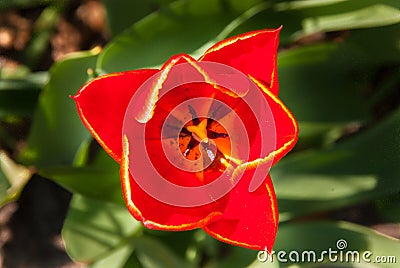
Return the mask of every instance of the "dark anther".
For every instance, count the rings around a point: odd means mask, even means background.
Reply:
[[[192,121],[194,125],[198,125],[200,123],[200,119],[198,117],[196,112],[192,106],[190,105],[188,105],[189,111],[192,116]]]
[[[183,136],[191,135],[191,132],[186,129],[187,128],[182,128],[181,130],[181,134],[187,134],[185,135]]]
[[[212,139],[221,138],[227,138],[228,136],[228,134],[224,133],[219,133],[212,131],[208,130],[207,132],[207,136]]]
[[[195,146],[199,144],[199,142],[195,139],[192,137],[188,145],[187,146],[187,147],[183,154],[184,154],[185,158],[187,156],[191,149],[195,147]]]

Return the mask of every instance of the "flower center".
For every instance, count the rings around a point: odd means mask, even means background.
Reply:
[[[186,129],[190,132],[192,133],[193,138],[200,142],[203,140],[207,140],[207,123],[208,119],[202,119],[198,125],[197,126],[193,125],[187,126]]]
[[[203,182],[208,182],[212,181],[214,176],[222,172],[227,168],[226,163],[229,162],[230,150],[231,150],[230,139],[227,132],[223,126],[213,119],[207,118],[201,118],[193,117],[193,119],[186,124],[182,129],[179,136],[179,144],[180,150],[186,159],[194,161],[198,160],[202,155],[205,168],[202,171],[196,172],[196,176]]]

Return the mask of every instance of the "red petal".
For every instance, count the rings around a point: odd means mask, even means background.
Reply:
[[[276,139],[275,152],[273,152],[273,164],[277,162],[293,148],[297,141],[298,137],[298,131],[299,131],[297,122],[293,115],[289,110],[282,102],[279,98],[274,95],[259,81],[251,77],[251,78],[262,91],[264,95],[273,114],[276,133]],[[255,144],[252,145],[255,146]]]
[[[83,122],[91,133],[102,146],[116,161],[120,162],[122,153],[122,128],[125,112],[130,101],[136,90],[151,76],[158,72],[159,70],[147,69],[145,70],[140,70],[109,74],[92,80],[86,84],[79,90],[78,94],[73,97],[76,102],[78,112]]]
[[[130,174],[129,169],[129,157],[127,153],[124,153],[121,165],[121,181],[124,199],[130,212],[137,220],[142,221],[147,228],[163,230],[188,230],[196,228],[200,228],[209,223],[217,219],[221,218],[222,213],[221,212],[225,206],[224,201],[223,200],[210,203],[206,205],[193,207],[182,207],[174,206],[161,202],[147,194],[135,181]],[[129,142],[126,140],[124,147],[124,152],[129,152]]]
[[[276,203],[276,199],[272,184],[269,175],[266,180],[265,187],[259,187],[253,192],[249,192],[250,181],[254,172],[255,167],[261,168],[263,172],[268,173],[269,162],[275,163],[293,148],[297,140],[298,132],[298,126],[296,121],[290,112],[278,98],[274,95],[259,81],[251,77],[253,81],[262,91],[266,99],[273,114],[276,130],[276,150],[269,155],[245,164],[243,166],[246,170],[238,185],[229,193],[229,200],[226,208],[223,214],[223,218],[207,225],[203,229],[211,235],[220,240],[232,244],[258,250],[267,250],[271,252],[277,230],[278,218],[278,211]],[[252,145],[251,155],[257,155],[262,141],[257,137]]]
[[[190,55],[184,54],[177,54],[179,55],[175,55],[168,59],[169,60],[165,62],[161,69],[162,70],[163,70],[174,65],[190,62],[195,62],[195,58],[194,60]]]
[[[220,176],[222,172],[208,172],[207,174],[203,174],[204,178],[199,178],[200,174],[198,175],[194,172],[190,172],[182,170],[172,165],[171,164],[165,155],[163,151],[162,145],[160,141],[146,140],[146,145],[149,150],[149,157],[154,167],[162,178],[174,184],[186,187],[198,187],[206,184],[214,180]],[[172,146],[178,146],[176,143]],[[174,139],[170,139],[171,141]]]
[[[208,233],[217,239],[227,243],[257,250],[263,250],[267,249],[270,252],[274,243],[278,225],[278,212],[275,194],[271,180],[269,176],[267,177],[265,187],[260,187],[254,192],[249,192],[248,189],[252,171],[247,171],[241,180],[229,194],[229,201],[223,214],[223,218],[209,224],[203,228]]]
[[[279,40],[279,33],[281,28],[273,30],[264,30],[251,32],[224,40],[216,44],[206,51],[199,61],[210,61],[225,64],[237,69],[247,75],[250,75],[263,82],[268,88],[272,92],[277,96],[279,87],[278,85],[277,66],[277,51]]]
[[[193,207],[182,207],[170,205],[160,201],[146,193],[132,176],[129,167],[129,140],[125,142],[125,153],[122,160],[121,167],[121,181],[123,193],[128,209],[137,220],[142,221],[145,226],[152,229],[171,230],[187,230],[201,227],[221,217],[223,211],[225,206],[223,202],[215,201],[205,205]],[[212,86],[206,86],[200,87],[204,90],[185,90],[185,85],[178,87],[161,97],[163,87],[168,88],[169,83],[177,83],[176,79],[185,78],[185,71],[177,76],[175,74],[172,80],[169,76],[159,76],[160,83],[153,83],[156,85],[162,84],[161,88],[151,88],[149,92],[139,93],[140,97],[144,102],[147,108],[142,113],[146,123],[145,140],[149,157],[152,161],[153,167],[159,174],[164,179],[179,185],[195,187],[196,186],[204,185],[195,174],[180,170],[170,164],[163,151],[161,141],[161,130],[165,119],[174,107],[181,102],[198,95],[203,96],[211,96],[214,91]],[[161,71],[167,72],[175,65],[195,60],[186,55],[179,55],[173,57],[162,67]],[[141,134],[128,132],[134,137]],[[141,155],[132,155],[138,157],[144,157]],[[134,150],[138,148],[132,146]],[[198,86],[193,89],[199,89]],[[147,181],[152,178],[146,178]],[[151,94],[155,92],[158,94]]]
[[[255,107],[251,107],[253,111],[246,111],[246,104],[239,103],[235,109],[242,118],[243,122],[245,122],[246,128],[250,138],[250,150],[249,161],[240,165],[237,169],[237,173],[246,169],[252,169],[261,164],[272,166],[277,162],[293,148],[297,141],[298,137],[298,124],[294,117],[288,109],[277,96],[272,93],[259,81],[252,77],[249,78],[257,85],[265,99],[272,114],[272,119],[270,118],[269,111],[264,111]],[[251,113],[262,113],[265,112],[267,116],[266,125],[258,125],[263,122],[260,122],[252,120]],[[262,133],[269,133],[272,131],[271,136],[262,136],[261,131],[265,131]],[[265,149],[261,153],[261,148]]]

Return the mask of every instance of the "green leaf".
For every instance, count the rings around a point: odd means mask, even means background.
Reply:
[[[117,268],[123,268],[140,267],[149,268],[158,267],[162,268],[191,267],[177,256],[167,247],[157,240],[148,236],[143,236],[129,238],[127,242],[118,247],[103,258],[97,260],[89,267],[94,268],[106,268],[110,267]]]
[[[27,75],[23,78],[17,79],[8,79],[0,80],[0,118],[11,114],[16,115],[28,116],[32,114],[36,106],[37,101],[40,91],[43,87],[48,77],[47,71],[41,73],[36,73]]]
[[[214,260],[214,265],[209,265],[212,267],[224,268],[237,267],[249,267],[257,254],[257,252],[253,250],[243,248],[234,246],[233,246],[229,248],[231,249],[230,254],[224,257],[220,257]]]
[[[124,267],[154,267],[188,267],[187,264],[156,239],[146,236],[141,233],[142,225],[133,218],[125,207],[85,197],[75,194],[72,200],[62,232],[68,254],[76,261],[91,264],[91,267],[110,267],[110,263],[113,268]]]
[[[280,259],[286,259],[287,263],[280,261],[280,267],[287,267],[293,264],[289,257],[290,252],[295,251],[299,253],[299,262],[300,267],[332,267],[333,264],[341,265],[346,264],[352,267],[367,267],[364,265],[374,265],[371,267],[397,267],[396,264],[384,263],[380,264],[371,262],[373,263],[368,264],[362,259],[363,253],[367,251],[371,252],[369,259],[374,262],[377,256],[394,256],[398,261],[400,258],[400,244],[398,240],[386,236],[378,233],[366,227],[361,226],[346,222],[311,222],[307,223],[297,223],[285,224],[281,226],[278,231],[277,238],[274,248],[275,254],[272,255],[277,261],[277,252],[282,251],[286,252],[286,256]],[[308,255],[304,255],[305,262],[301,262],[302,252],[315,251],[316,261],[312,263],[308,260]],[[337,262],[329,262],[327,253],[321,258],[322,251],[330,251],[338,251],[332,254],[332,258],[337,257]],[[355,252],[354,255],[347,254],[349,260],[358,255],[360,258],[360,263],[356,262],[345,262],[346,258],[346,252],[350,251]],[[340,239],[343,244],[347,244],[343,248],[337,244]],[[296,259],[296,254],[292,253],[292,259]],[[317,259],[324,259],[325,265]],[[310,261],[314,256],[310,254]],[[342,257],[340,257],[340,252],[342,252]],[[339,262],[342,258],[343,262]]]
[[[1,1],[0,2],[0,10],[3,9],[10,9],[27,8],[47,5],[52,3],[56,0],[3,0]]]
[[[299,1],[284,1],[276,5],[277,10],[299,10],[303,9],[320,7],[329,8],[329,7],[337,4],[340,5],[349,0],[327,0],[323,1],[315,0],[309,0],[303,1],[305,0],[301,0]],[[364,0],[364,2],[368,2],[366,1]]]
[[[173,253],[170,249],[161,243],[157,240],[148,236],[142,236],[134,238],[136,255],[143,267],[147,268],[158,267],[163,268],[186,267],[190,267]]]
[[[115,35],[119,34],[129,26],[143,18],[154,11],[162,8],[175,0],[160,1],[162,0],[148,0],[136,1],[114,0],[103,0],[106,9],[108,21],[111,33],[115,36]]]
[[[191,1],[178,1],[171,4],[168,8],[162,9],[148,16],[144,19],[135,24],[129,29],[109,43],[100,55],[97,63],[97,67],[106,72],[113,72],[159,65],[163,63],[171,56],[175,54],[186,53],[192,53],[209,41],[214,39],[225,27],[229,23],[234,19],[253,5],[255,3],[236,5],[227,1],[201,0],[193,0]]]
[[[278,54],[278,60],[280,87],[280,97],[291,110],[300,124],[300,137],[298,148],[305,148],[315,145],[325,145],[335,140],[347,126],[361,126],[369,121],[376,108],[376,100],[384,98],[397,90],[398,74],[396,77],[396,67],[391,71],[386,71],[385,75],[394,72],[392,76],[385,79],[380,78],[382,70],[399,62],[400,56],[398,44],[400,40],[400,24],[391,26],[371,29],[355,30],[342,43],[325,43],[309,45],[283,51]],[[368,99],[367,88],[375,88],[376,95]]]
[[[109,252],[105,257],[98,260],[93,263],[88,267],[95,268],[107,268],[111,267],[115,268],[144,267],[140,263],[136,256],[134,252],[134,244],[131,240],[127,243],[122,245],[123,246],[118,247],[114,250]]]
[[[400,22],[400,9],[386,5],[378,4],[358,10],[339,14],[304,19],[302,23],[303,27],[303,32],[305,35],[319,32],[325,32],[343,30],[384,26],[394,24]]]
[[[3,66],[2,67],[0,70],[0,78],[3,79],[9,79],[22,80],[24,79],[31,74],[31,71],[28,66],[21,64],[15,66],[10,65],[12,66],[7,65]]]
[[[299,122],[299,130],[300,128],[299,136],[299,140],[296,146],[297,149],[305,149],[313,147],[317,147],[316,148],[328,146],[337,140],[345,131],[347,125],[339,123],[325,123],[303,122]]]
[[[309,45],[283,51],[278,54],[278,60],[280,84],[280,97],[291,110],[300,124],[300,137],[298,148],[308,148],[312,146],[326,145],[335,140],[349,126],[361,126],[369,121],[375,108],[376,99],[381,99],[397,89],[396,86],[398,79],[394,72],[391,82],[387,83],[388,79],[380,79],[377,85],[377,77],[381,69],[398,61],[399,49],[397,44],[400,40],[400,24],[376,29],[368,29],[353,31],[351,35],[341,43],[326,43]],[[366,98],[366,89],[376,87],[377,95],[370,99]],[[381,86],[385,90],[380,90]]]
[[[127,239],[137,234],[141,229],[141,224],[133,218],[125,207],[110,203],[85,197],[75,194],[71,202],[65,223],[62,231],[62,235],[66,245],[67,252],[75,261],[87,263],[91,263],[97,260],[102,259],[109,255],[112,251],[125,244]]]
[[[82,144],[77,156],[80,163],[75,162],[75,164],[79,164],[78,167],[52,167],[40,169],[39,174],[58,183],[70,191],[82,195],[86,197],[121,205],[125,205],[122,194],[120,182],[119,166],[117,162],[108,155],[100,146],[94,155],[91,147],[88,142]],[[89,154],[91,154],[89,164],[88,162]]]
[[[385,195],[398,194],[400,190],[400,182],[397,178],[400,173],[400,153],[398,144],[400,144],[400,110],[396,110],[390,117],[376,125],[353,136],[329,148],[321,150],[312,150],[298,153],[284,159],[273,168],[271,172],[279,203],[280,211],[282,215],[281,220],[285,220],[299,214],[351,205],[361,201],[372,200]]]
[[[279,268],[281,267],[278,262],[262,262],[257,259],[256,259],[246,268]]]
[[[370,63],[372,68],[374,65],[398,65],[400,58],[400,49],[399,45],[400,39],[400,23],[398,24],[384,27],[365,29],[353,30],[351,35],[348,39],[348,44],[359,52],[363,57],[364,61],[358,63]],[[355,57],[358,54],[354,53]]]
[[[66,5],[66,1],[60,0],[55,0],[52,4],[45,8],[41,12],[40,16],[35,20],[33,27],[33,31],[29,42],[26,48],[22,52],[22,58],[24,63],[28,65],[31,69],[35,69],[39,64],[41,59],[48,48],[50,44],[50,40],[51,36],[55,29],[59,19],[61,13]]]
[[[16,200],[19,196],[24,187],[32,175],[32,171],[25,167],[17,164],[7,155],[4,151],[0,150],[0,207],[12,201]]]
[[[269,28],[275,28],[281,25],[283,26],[280,36],[280,40],[281,44],[286,44],[303,37],[305,37],[303,29],[303,22],[315,20],[317,18],[330,18],[332,24],[337,26],[337,30],[345,30],[349,29],[348,24],[344,23],[343,18],[339,15],[346,16],[350,15],[364,9],[367,10],[377,4],[377,0],[330,0],[326,1],[312,0],[306,0],[302,1],[281,1],[275,4],[270,8],[266,8],[250,18],[230,34],[238,34],[256,29]],[[395,20],[397,11],[400,7],[398,0],[382,0],[378,3],[384,7],[382,13],[389,13],[393,21]],[[377,19],[374,13],[376,19],[371,27],[382,26],[384,20]],[[322,31],[328,29],[319,29]]]
[[[75,94],[78,90],[87,80],[87,69],[94,66],[96,59],[97,50],[77,53],[55,64],[50,70],[50,80],[46,85],[39,98],[39,102],[27,142],[27,147],[21,156],[21,160],[28,164],[34,164],[39,167],[43,167],[55,165],[71,165],[75,154],[82,141],[89,137],[89,133],[83,125],[76,111],[74,101],[68,96]]]
[[[122,196],[122,192],[120,184],[118,165],[116,170],[108,170],[103,168],[89,167],[81,167],[75,168],[71,167],[59,168],[50,168],[41,170],[39,174],[58,183],[70,191],[74,193],[80,194],[86,197],[93,198],[104,201],[111,202],[122,205],[125,204]]]
[[[376,201],[376,209],[382,221],[386,222],[399,223],[400,225],[400,216],[399,212],[400,204],[400,190],[398,193],[392,196],[387,196]]]
[[[278,62],[280,86],[280,97],[292,111],[298,121],[304,122],[337,123],[356,121],[365,121],[368,117],[368,107],[366,102],[362,95],[362,89],[366,86],[369,81],[365,76],[356,76],[352,73],[359,68],[364,69],[362,64],[366,62],[365,55],[359,52],[346,44],[341,45],[335,44],[318,44],[290,50],[279,53],[278,58]],[[352,62],[356,57],[357,65]]]

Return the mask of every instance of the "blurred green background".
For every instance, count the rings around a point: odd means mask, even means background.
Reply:
[[[263,263],[257,260],[257,252],[224,244],[211,238],[201,230],[176,233],[146,230],[133,219],[124,206],[119,183],[119,167],[93,140],[79,119],[73,101],[68,97],[93,76],[118,71],[148,67],[158,67],[173,54],[184,53],[199,56],[212,44],[227,37],[253,30],[283,26],[278,58],[280,89],[280,97],[299,121],[300,129],[299,141],[294,150],[271,170],[279,205],[280,224],[274,251],[336,250],[336,241],[344,238],[348,244],[346,250],[369,251],[375,256],[395,256],[397,264],[368,263],[369,267],[399,267],[400,263],[400,52],[400,0],[302,0],[298,1],[224,0],[149,0],[137,1],[109,0],[98,1],[50,0],[0,0],[0,201],[3,206],[16,201],[33,175],[56,182],[73,194],[61,233],[68,253],[74,261],[93,267],[286,267],[367,267],[365,263],[301,263],[286,262]],[[71,50],[80,51],[60,57],[54,54],[49,61],[49,51],[58,44],[53,34],[61,31],[60,21],[79,23],[90,21],[95,11],[104,11],[104,22],[89,24],[100,33],[90,35],[83,31],[80,42],[81,46]],[[16,39],[6,43],[9,12],[21,15],[34,13],[30,32],[24,45],[18,48]]]

